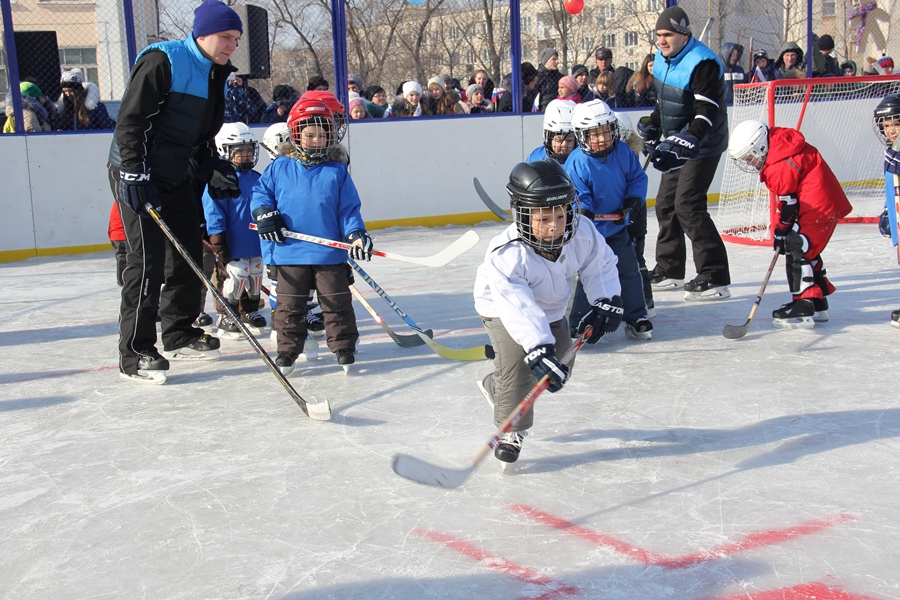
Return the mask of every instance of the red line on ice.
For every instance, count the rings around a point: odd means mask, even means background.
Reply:
[[[839,514],[804,522],[799,525],[776,530],[767,530],[750,533],[739,540],[714,547],[708,550],[672,558],[653,553],[628,543],[580,526],[525,505],[510,505],[511,509],[545,524],[600,546],[606,547],[646,564],[671,569],[683,568],[698,563],[766,546],[777,544],[817,532],[855,518],[851,515]]]
[[[719,598],[715,600],[875,600],[873,597],[848,593],[838,588],[830,587],[818,582],[808,584],[803,584],[792,587],[755,593],[743,593],[732,596]]]
[[[542,575],[531,569],[513,563],[504,558],[482,549],[470,543],[447,534],[431,530],[415,530],[417,534],[437,542],[489,567],[506,575],[510,576],[523,583],[541,586],[549,589],[538,597],[528,596],[531,600],[555,600],[580,594],[579,588],[561,583]]]

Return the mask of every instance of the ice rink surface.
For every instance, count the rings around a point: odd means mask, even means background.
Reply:
[[[736,341],[722,337],[723,325],[745,323],[772,254],[769,248],[729,245],[733,298],[713,303],[685,303],[680,292],[658,292],[653,341],[627,341],[622,330],[579,354],[572,379],[561,392],[539,397],[535,421],[514,471],[504,474],[492,456],[456,491],[426,487],[400,478],[390,468],[398,451],[450,467],[464,468],[493,431],[490,409],[474,383],[492,369],[489,362],[446,361],[424,347],[401,348],[355,303],[362,338],[355,373],[347,377],[323,345],[318,363],[303,363],[289,378],[299,391],[329,398],[334,413],[331,423],[306,419],[246,341],[224,341],[222,361],[199,364],[172,363],[168,385],[143,386],[119,380],[116,363],[117,291],[113,252],[0,264],[0,597],[22,599],[67,598],[513,599],[900,599],[900,412],[896,389],[899,331],[889,326],[889,313],[900,306],[900,271],[894,250],[872,225],[842,225],[823,256],[837,291],[831,299],[831,321],[808,331],[773,329],[770,311],[790,299],[780,262],[747,337]],[[501,223],[484,223],[478,246],[441,270],[376,259],[364,267],[410,316],[446,346],[463,349],[487,342],[471,300],[475,270]],[[436,252],[465,232],[465,228],[395,229],[372,232],[378,249],[422,257]],[[357,286],[397,334],[412,331],[359,279]],[[647,257],[652,268],[656,221],[651,212]]]

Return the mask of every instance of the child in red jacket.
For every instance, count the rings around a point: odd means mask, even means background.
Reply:
[[[826,297],[836,290],[826,277],[821,254],[831,237],[839,219],[849,214],[852,208],[838,180],[816,148],[807,143],[800,132],[792,128],[770,127],[759,121],[747,120],[736,126],[730,137],[728,153],[742,171],[759,172],[760,180],[779,200],[774,231],[774,248],[786,257],[787,280],[794,299],[773,312],[774,325],[783,328],[797,327],[812,328],[816,322],[828,321]]]
[[[115,251],[116,263],[116,277],[117,285],[121,287],[123,283],[122,275],[125,268],[127,251],[126,244],[126,238],[117,202],[113,201],[110,213],[108,228],[108,237]]]

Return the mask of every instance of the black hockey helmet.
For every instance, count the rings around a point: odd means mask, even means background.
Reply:
[[[900,94],[893,94],[884,97],[882,101],[875,107],[873,118],[873,128],[877,136],[882,143],[886,145],[891,145],[897,138],[900,133]],[[885,127],[886,123],[893,126],[892,131],[886,132]]]
[[[574,186],[561,165],[553,160],[541,160],[515,165],[510,174],[507,189],[510,196],[510,203],[520,238],[536,250],[548,251],[557,250],[570,241],[574,235],[578,225],[578,202]],[[563,207],[566,215],[566,223],[564,232],[552,240],[541,240],[532,232],[532,219],[533,211],[556,208]]]

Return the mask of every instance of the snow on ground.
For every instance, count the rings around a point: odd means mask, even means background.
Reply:
[[[434,489],[404,480],[391,471],[391,459],[398,451],[450,467],[464,467],[492,432],[491,411],[474,386],[491,364],[451,362],[423,348],[399,348],[357,303],[362,338],[356,374],[345,376],[330,353],[289,376],[299,391],[329,397],[334,419],[324,423],[307,420],[245,341],[225,341],[222,361],[204,364],[174,363],[166,386],[139,386],[119,380],[116,363],[116,289],[113,252],[0,265],[0,570],[0,596],[12,598],[225,598],[360,599],[576,598],[631,599],[900,598],[898,527],[900,420],[895,381],[899,332],[888,324],[890,311],[900,307],[900,273],[893,250],[872,225],[841,225],[824,257],[837,292],[831,299],[831,321],[810,331],[781,331],[771,327],[770,311],[790,299],[780,263],[745,339],[725,340],[721,328],[746,321],[772,252],[766,248],[728,245],[734,281],[731,300],[686,304],[678,292],[658,293],[653,341],[629,342],[621,331],[580,353],[573,378],[561,393],[540,397],[534,424],[514,472],[504,474],[492,456],[457,490]],[[479,224],[480,244],[443,270],[376,259],[364,266],[404,311],[445,345],[463,349],[488,341],[472,308],[472,279],[489,241],[504,225]],[[464,228],[396,229],[373,232],[377,247],[406,255],[431,255],[463,233]],[[363,282],[357,285],[397,334],[412,332]],[[648,261],[652,267],[654,230],[649,235]]]

